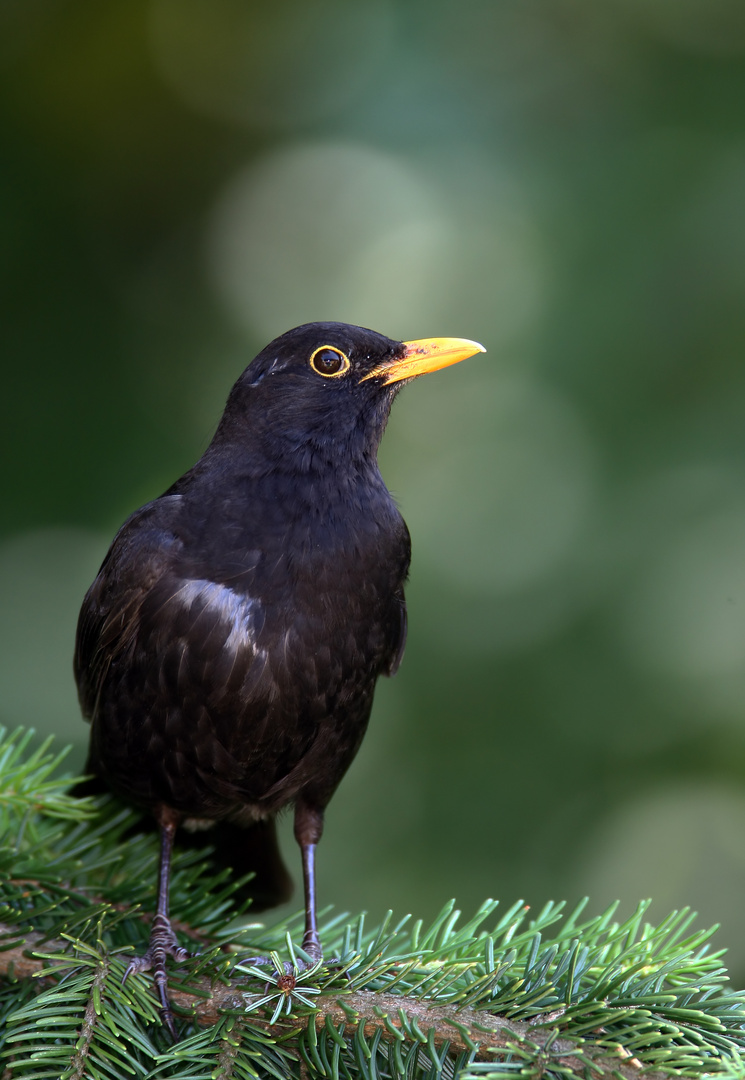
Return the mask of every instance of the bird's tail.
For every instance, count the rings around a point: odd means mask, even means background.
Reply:
[[[237,897],[241,899],[251,898],[251,912],[258,912],[278,905],[290,899],[293,891],[293,882],[283,860],[278,843],[275,819],[271,818],[254,822],[246,828],[230,822],[220,822],[210,829],[197,832],[179,831],[177,844],[182,848],[187,847],[191,849],[209,846],[214,849],[211,858],[217,869],[229,866],[238,877],[252,872],[254,877],[238,890]]]

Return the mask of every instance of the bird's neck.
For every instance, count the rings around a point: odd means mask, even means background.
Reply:
[[[212,578],[235,581],[237,570],[258,560],[268,560],[267,565],[290,559],[295,577],[302,572],[306,578],[344,563],[339,557],[344,552],[352,561],[381,559],[392,544],[394,551],[405,526],[374,462],[358,472],[347,464],[334,470],[293,472],[283,468],[259,473],[241,469],[240,462],[233,456],[226,462],[213,461],[209,470],[183,477],[177,486],[187,503],[199,505],[199,514],[188,534],[183,537],[185,557],[199,569],[207,554]]]
[[[224,478],[223,483],[259,483],[264,479],[282,486],[285,482],[299,491],[304,488],[328,490],[330,497],[336,491],[346,492],[362,484],[382,484],[377,462],[377,451],[380,439],[352,430],[343,438],[328,438],[321,434],[283,430],[279,432],[260,428],[241,440],[215,438],[205,454],[192,471]]]
[[[286,522],[302,521],[309,523],[337,520],[340,528],[347,522],[356,527],[362,519],[385,519],[399,515],[380,473],[375,453],[328,455],[305,444],[276,458],[269,458],[252,448],[212,444],[209,451],[170,491],[198,499],[208,516],[214,516],[216,520],[240,520],[250,506],[252,516],[258,516],[274,528],[283,528]]]
[[[231,396],[211,444],[202,460],[210,466],[212,460],[224,462],[253,477],[282,474],[323,478],[336,474],[355,483],[358,477],[372,477],[377,474],[377,453],[387,422],[394,394],[390,393],[384,397],[374,396],[355,409],[340,407],[331,408],[322,400],[311,403],[301,398],[294,404],[276,394],[266,394],[260,398]]]

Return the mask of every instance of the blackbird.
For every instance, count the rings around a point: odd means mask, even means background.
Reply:
[[[118,796],[153,814],[161,833],[158,898],[147,952],[130,963],[127,972],[151,970],[166,1024],[175,1030],[166,985],[166,956],[185,959],[169,920],[169,871],[176,827],[213,829],[238,862],[241,832],[268,904],[287,895],[287,876],[277,850],[272,818],[285,806],[294,803],[294,834],[301,848],[305,898],[304,951],[313,959],[323,958],[316,920],[314,853],[322,833],[324,809],[359,748],[367,726],[377,677],[396,673],[404,650],[407,624],[404,588],[410,561],[409,532],[377,468],[377,450],[397,391],[412,378],[458,362],[484,349],[473,341],[445,338],[398,342],[366,329],[341,323],[313,323],[290,330],[262,350],[235,383],[212,441],[198,462],[158,498],[137,510],[122,526],[84,600],[78,625],[74,666],[82,710],[91,723],[89,772],[103,779]]]

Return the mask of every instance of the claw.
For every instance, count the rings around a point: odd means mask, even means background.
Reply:
[[[188,951],[179,944],[169,919],[160,914],[154,916],[148,948],[143,956],[133,958],[127,966],[122,981],[123,985],[131,974],[147,971],[153,971],[153,982],[159,998],[163,1020],[173,1038],[177,1038],[174,1017],[167,993],[166,956],[170,956],[177,962],[182,962],[189,957]]]

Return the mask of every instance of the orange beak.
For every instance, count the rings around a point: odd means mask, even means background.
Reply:
[[[487,350],[479,343],[467,339],[453,338],[430,338],[404,342],[405,350],[402,356],[378,366],[360,381],[375,377],[384,377],[384,386],[399,381],[409,379],[453,365],[479,352],[483,353]]]

